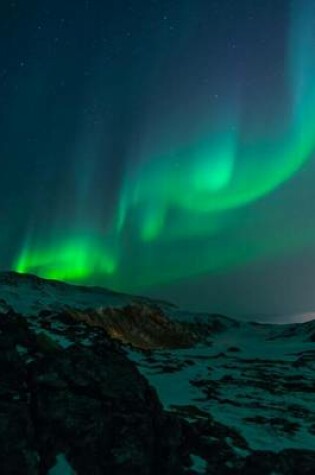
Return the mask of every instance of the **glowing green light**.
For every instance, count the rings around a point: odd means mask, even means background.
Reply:
[[[98,207],[97,197],[93,202],[92,172],[88,173],[89,162],[77,171],[80,193],[69,229],[65,230],[59,222],[52,230],[39,229],[34,239],[26,239],[14,268],[19,272],[34,272],[45,277],[90,283],[96,276],[104,283],[124,290],[132,288],[140,289],[153,284],[167,282],[204,272],[220,271],[291,247],[296,248],[299,243],[310,242],[315,232],[289,240],[290,231],[283,230],[282,240],[277,241],[268,229],[260,235],[247,236],[238,220],[244,208],[267,196],[295,175],[315,153],[315,35],[315,2],[311,0],[293,2],[291,31],[285,72],[285,85],[289,87],[288,110],[271,131],[261,125],[258,107],[254,134],[247,131],[252,129],[242,119],[242,102],[235,100],[218,110],[218,121],[210,114],[201,120],[199,129],[176,143],[168,143],[164,138],[144,157],[132,156],[130,168],[126,170],[125,178],[114,211],[114,216],[104,231],[102,217],[90,221],[89,213]],[[89,229],[93,237],[76,230]],[[61,238],[56,229],[62,233]]]
[[[86,239],[74,239],[66,242],[62,242],[58,245],[48,250],[40,251],[34,251],[30,248],[25,247],[18,259],[15,266],[16,271],[22,273],[29,272],[33,272],[43,277],[47,278],[74,281],[83,281],[95,274],[108,275],[115,273],[117,262],[113,256],[102,247],[97,247],[91,240]]]

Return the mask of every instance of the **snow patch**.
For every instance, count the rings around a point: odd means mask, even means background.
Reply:
[[[206,473],[207,463],[205,460],[200,457],[195,455],[191,455],[191,459],[193,463],[192,467],[191,467],[193,471],[199,474],[204,474]]]
[[[72,468],[68,461],[67,460],[65,455],[61,453],[57,455],[56,460],[56,464],[49,470],[48,475],[75,475],[76,473]]]

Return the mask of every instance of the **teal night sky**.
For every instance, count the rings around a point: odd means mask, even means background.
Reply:
[[[172,299],[183,305],[241,316],[263,314],[274,315],[315,310],[315,2],[311,0],[219,0],[28,0],[1,2],[0,102],[1,140],[0,267],[81,284],[100,284],[114,289]]]

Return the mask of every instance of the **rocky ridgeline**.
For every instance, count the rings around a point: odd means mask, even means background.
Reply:
[[[76,322],[82,322],[92,327],[96,327],[103,328],[112,339],[116,339],[126,344],[145,350],[161,348],[188,348],[198,341],[198,335],[189,327],[177,322],[172,322],[164,314],[159,307],[136,303],[120,308],[112,308],[88,309],[84,311],[74,310],[69,310],[65,315],[70,319]]]

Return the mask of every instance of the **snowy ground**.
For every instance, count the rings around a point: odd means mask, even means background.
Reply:
[[[207,343],[188,350],[158,351],[147,353],[136,351],[129,351],[129,355],[137,364],[140,370],[156,389],[161,400],[166,408],[184,413],[189,418],[198,418],[210,414],[216,421],[234,429],[244,437],[251,449],[278,451],[285,448],[310,449],[315,451],[315,343],[306,341],[309,336],[302,331],[297,335],[281,336],[285,327],[258,326],[249,324],[243,324],[238,328],[231,328],[208,339]]]

